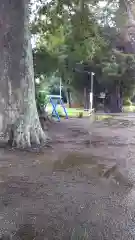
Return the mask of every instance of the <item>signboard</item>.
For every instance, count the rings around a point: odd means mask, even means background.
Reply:
[[[101,92],[99,98],[104,99],[106,95],[104,92]]]

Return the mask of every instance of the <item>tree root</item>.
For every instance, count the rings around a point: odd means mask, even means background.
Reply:
[[[39,119],[35,119],[30,121],[31,122],[26,121],[23,119],[19,119],[15,124],[11,125],[9,133],[9,140],[8,142],[10,146],[18,148],[29,148],[36,145],[37,146],[41,145],[46,143],[48,139],[47,135],[43,130],[40,123]]]
[[[41,125],[41,126],[44,131],[48,129],[47,128],[52,122],[53,124],[53,120],[51,119],[46,111],[43,111],[38,113],[39,114],[39,118]]]
[[[53,120],[48,117],[50,116],[45,117],[41,116],[39,116],[40,123],[43,130],[43,131],[47,130],[48,126],[52,123],[53,123]]]

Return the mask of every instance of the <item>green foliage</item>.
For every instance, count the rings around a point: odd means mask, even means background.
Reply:
[[[126,106],[132,106],[132,103],[130,99],[128,98],[127,98],[123,100],[123,105]]]
[[[36,98],[36,102],[38,111],[40,111],[40,109],[44,108],[44,105],[45,107],[48,102],[47,93],[48,92],[43,91],[39,91],[38,93],[37,91]]]
[[[53,64],[48,63],[52,67],[52,73],[54,64],[66,82],[66,79],[72,78],[72,69],[73,65],[77,62],[84,61],[90,61],[97,55],[102,51],[102,49],[106,44],[103,37],[101,33],[101,29],[96,20],[89,6],[89,1],[85,0],[86,1],[63,1],[65,2],[57,1],[53,1],[41,7],[38,18],[33,26],[33,28],[37,27],[38,31],[40,34],[37,44],[37,49],[44,49],[44,53],[50,61],[50,56],[57,60],[57,64],[51,63]],[[41,67],[42,58],[39,64]],[[46,48],[49,53],[46,54]],[[93,0],[94,4],[97,2]],[[46,70],[43,71],[46,73]],[[40,58],[42,57],[40,54]]]
[[[88,75],[82,71],[86,70],[86,64],[87,66],[87,71],[92,71],[96,73],[96,79],[105,88],[111,88],[115,85],[119,85],[122,90],[124,98],[134,94],[135,82],[135,55],[130,54],[126,54],[120,50],[116,50],[118,40],[122,45],[123,33],[124,35],[123,28],[127,19],[127,17],[125,1],[113,1],[107,0],[103,7],[100,6],[101,1],[90,0],[92,1],[84,0],[66,0],[62,1],[58,0],[54,0],[47,3],[42,2],[41,6],[31,26],[32,32],[36,35],[38,32],[38,39],[36,48],[34,51],[34,61],[35,75],[39,76],[42,74],[48,77],[43,80],[42,88],[46,87],[49,92],[51,88],[57,88],[58,84],[57,83],[56,77],[51,77],[57,72],[58,79],[60,76],[65,86],[69,86],[82,91],[88,79]],[[72,72],[77,67],[81,72]]]
[[[40,46],[39,48],[37,44],[37,48],[33,50],[33,54],[34,66],[35,76],[45,75],[43,74],[49,75],[55,71],[56,71],[58,63],[58,61],[57,57],[56,57],[49,52],[45,46]]]
[[[105,59],[102,63],[102,68],[104,79],[111,81],[110,84],[111,86],[111,82],[114,84],[119,84],[121,87],[123,94],[124,97],[132,96],[134,94],[135,84],[135,70],[134,72],[135,66],[135,56],[131,54],[126,54],[119,52],[121,51],[113,50],[108,57],[108,59]]]

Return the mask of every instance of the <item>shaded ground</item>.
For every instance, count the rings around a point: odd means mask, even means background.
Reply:
[[[62,239],[66,240],[75,239],[86,239],[99,240],[112,239],[126,240],[135,239],[135,124],[134,115],[127,116],[123,115],[117,116],[101,121],[96,121],[92,124],[93,120],[88,118],[64,120],[60,123],[56,123],[51,126],[50,132],[53,142],[41,153],[32,153],[6,150],[0,149],[0,233],[6,235],[6,240],[9,235],[14,239],[40,239],[49,240]]]

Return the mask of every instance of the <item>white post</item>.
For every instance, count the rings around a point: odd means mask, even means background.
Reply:
[[[96,74],[92,72],[91,73],[91,85],[90,98],[90,112],[92,112],[93,106],[93,76]]]

